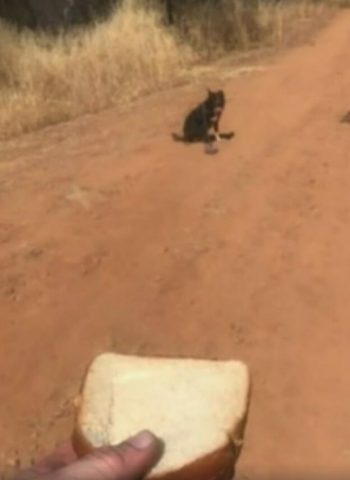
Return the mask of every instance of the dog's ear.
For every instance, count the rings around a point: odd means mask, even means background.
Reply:
[[[208,96],[212,96],[214,93],[211,89],[207,88],[207,90]]]

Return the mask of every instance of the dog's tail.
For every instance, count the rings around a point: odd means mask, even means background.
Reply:
[[[176,133],[172,133],[172,137],[174,141],[179,142],[184,142],[186,141],[185,137],[180,135]]]
[[[229,140],[235,137],[235,132],[231,131],[230,132],[222,133],[220,133],[220,138],[227,140]]]

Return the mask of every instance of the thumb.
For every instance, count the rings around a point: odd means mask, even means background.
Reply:
[[[162,443],[150,432],[144,431],[115,447],[105,447],[98,449],[80,460],[49,475],[47,480],[138,480],[144,477],[157,462],[160,458],[162,453]]]

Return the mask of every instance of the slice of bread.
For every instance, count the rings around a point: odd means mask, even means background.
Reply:
[[[232,479],[234,466],[240,452],[249,402],[249,376],[247,367],[239,361],[214,361],[183,359],[143,358],[106,353],[97,357],[92,363],[86,375],[81,394],[77,415],[77,424],[73,439],[77,454],[85,454],[94,448],[106,445],[115,445],[142,430],[149,429],[165,442],[165,453],[158,465],[152,470],[148,478],[159,478],[169,480],[199,480]]]

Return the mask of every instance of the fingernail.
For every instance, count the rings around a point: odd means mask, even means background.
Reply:
[[[139,449],[146,449],[154,445],[156,440],[154,435],[151,432],[147,431],[142,431],[133,437],[128,441],[134,448]]]

